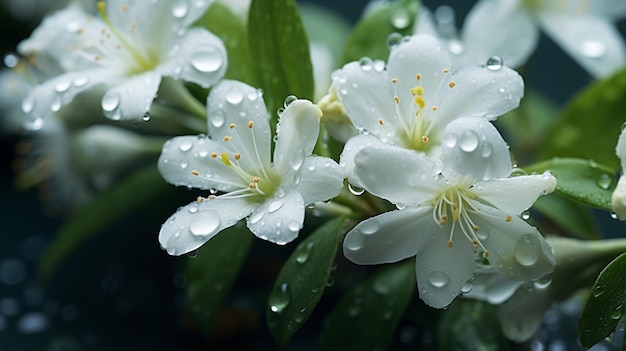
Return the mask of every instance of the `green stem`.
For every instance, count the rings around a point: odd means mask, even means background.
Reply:
[[[154,102],[150,109],[151,120],[147,123],[152,127],[161,131],[169,135],[198,134],[207,132],[207,125],[205,120],[201,120],[177,109],[169,106],[165,106]]]
[[[159,89],[159,99],[160,99],[179,108],[188,114],[203,120],[206,120],[206,107],[192,95],[182,82],[177,80],[167,78],[163,80]]]

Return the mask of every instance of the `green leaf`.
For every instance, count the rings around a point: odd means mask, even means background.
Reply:
[[[599,239],[599,229],[594,217],[589,208],[565,198],[557,194],[550,194],[546,196],[542,196],[534,203],[533,208],[541,213],[575,237],[588,240],[595,239]]]
[[[387,42],[388,37],[392,33],[398,33],[401,35],[408,35],[412,34],[414,23],[420,4],[418,0],[399,0],[397,1],[389,2],[388,6],[380,6],[364,16],[356,25],[351,35],[348,40],[343,56],[343,62],[345,63],[357,60],[363,57],[368,57],[371,59],[376,59],[387,60],[389,53],[389,48]]]
[[[414,260],[407,261],[389,266],[377,272],[370,277],[347,292],[337,304],[326,320],[320,341],[320,350],[382,350],[387,349],[397,325],[405,310],[411,298],[415,296],[416,286]]]
[[[444,313],[439,325],[438,331],[439,349],[443,351],[448,350],[481,350],[485,351],[494,350],[506,350],[510,349],[507,339],[503,336],[497,315],[497,310],[498,306],[484,302],[471,300],[457,299]]]
[[[584,307],[579,321],[578,328],[579,339],[585,348],[589,348],[613,332],[617,324],[624,313],[624,303],[626,303],[626,266],[626,253],[619,256],[605,267],[596,280],[588,297]]]
[[[226,47],[228,55],[228,66],[225,78],[237,80],[245,82],[256,87],[256,75],[250,50],[248,43],[247,33],[245,24],[239,17],[232,13],[228,7],[216,1],[203,16],[195,24],[203,27],[220,37],[223,41]]]
[[[313,71],[309,51],[309,44],[295,0],[253,0],[250,7],[248,26],[248,42],[255,65],[255,70],[257,74],[258,87],[264,91],[264,98],[272,118],[276,117],[275,112],[283,106],[283,102],[288,95],[294,95],[300,98],[313,99],[314,87]]]
[[[228,295],[233,284],[239,273],[241,268],[247,257],[248,252],[255,238],[241,221],[239,224],[223,231],[203,245],[197,252],[197,256],[187,262],[185,273],[187,279],[186,294],[188,302],[187,306],[193,317],[207,335],[213,335],[216,319],[224,300]]]
[[[615,187],[616,183],[615,179],[616,169],[602,165],[592,160],[587,160],[572,158],[555,158],[550,160],[545,161],[523,168],[527,173],[534,172],[540,173],[549,170],[557,178],[557,185],[556,192],[568,198],[582,203],[589,206],[611,211],[611,194]]]
[[[309,317],[323,293],[330,274],[337,250],[343,237],[342,225],[346,219],[341,217],[327,222],[299,244],[283,266],[275,282],[269,297],[267,313],[267,323],[272,334],[279,344],[285,345],[291,337]]]
[[[40,274],[44,280],[49,280],[62,262],[75,251],[79,249],[81,245],[95,236],[103,232],[111,225],[141,206],[154,200],[171,186],[164,182],[156,168],[151,166],[132,174],[115,187],[109,190],[79,209],[69,218],[46,251],[40,263]]]
[[[606,79],[598,81],[587,87],[569,102],[548,134],[550,136],[540,154],[541,160],[553,157],[572,157],[593,159],[614,169],[620,168],[620,163],[615,153],[615,147],[623,124],[626,120],[626,111],[623,106],[626,99],[626,69]]]

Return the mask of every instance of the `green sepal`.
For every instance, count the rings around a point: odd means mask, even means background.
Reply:
[[[553,158],[553,159],[540,162],[523,168],[527,173],[534,172],[541,173],[547,170],[551,172],[557,180],[556,192],[568,198],[589,206],[606,210],[611,212],[611,196],[616,184],[615,176],[616,169],[600,164],[592,160],[588,160],[572,158]]]
[[[195,258],[189,260],[186,265],[185,274],[187,282],[185,290],[187,299],[187,308],[204,333],[212,337],[220,309],[239,273],[241,268],[247,257],[248,252],[254,240],[254,235],[248,230],[242,221],[233,227],[224,230],[197,250]]]
[[[405,262],[394,264],[380,270],[348,291],[340,300],[326,319],[320,339],[320,350],[384,350],[388,348],[397,325],[404,313],[411,298],[416,298],[415,264],[414,260],[406,260]]]
[[[585,348],[589,348],[609,335],[614,330],[624,313],[624,303],[626,303],[626,266],[626,253],[619,256],[605,267],[596,280],[587,299],[580,318],[578,326],[578,333],[580,341]]]
[[[348,39],[345,50],[342,57],[344,63],[358,60],[363,57],[368,57],[371,59],[380,59],[386,61],[389,55],[389,48],[387,42],[388,37],[392,33],[398,33],[401,35],[411,35],[413,30],[415,20],[420,6],[420,2],[416,0],[400,0],[389,2],[387,6],[381,6],[366,14],[356,25],[351,35]]]
[[[610,77],[597,81],[583,90],[569,102],[547,135],[551,135],[545,144],[540,155],[541,160],[553,157],[566,157],[589,158],[614,169],[618,169],[621,165],[615,153],[615,147],[623,125],[626,120],[626,111],[623,106],[626,99],[626,68]]]
[[[533,205],[533,209],[538,211],[556,224],[565,229],[568,233],[577,238],[586,240],[599,239],[599,229],[594,216],[589,208],[557,194],[550,194],[548,195],[539,197]]]

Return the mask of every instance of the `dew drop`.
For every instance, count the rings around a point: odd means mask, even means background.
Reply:
[[[365,189],[355,186],[349,183],[348,186],[349,191],[354,195],[357,196],[362,195],[365,191]]]
[[[514,256],[518,263],[524,266],[530,266],[536,263],[539,258],[539,254],[538,250],[539,244],[537,241],[536,237],[530,234],[526,234],[520,238],[516,245],[514,249]]]
[[[237,105],[242,102],[244,95],[242,91],[237,87],[232,87],[227,93],[226,98],[227,102],[228,102],[233,105]]]
[[[264,212],[260,211],[255,211],[248,219],[248,220],[250,223],[251,224],[255,224],[259,222],[263,217],[264,216]]]
[[[391,290],[389,284],[388,284],[384,281],[378,280],[374,283],[373,287],[375,292],[380,295],[387,295],[390,291]]]
[[[222,53],[216,47],[212,46],[204,46],[195,51],[191,56],[190,61],[191,65],[198,71],[207,73],[214,72],[218,71],[222,66],[224,62],[222,57]]]
[[[180,164],[180,166],[182,169],[186,169],[189,165],[188,161],[184,160],[182,160]]]
[[[612,178],[610,175],[606,174],[601,174],[596,180],[596,185],[602,189],[606,190],[609,189],[612,183]]]
[[[290,221],[288,225],[288,229],[293,232],[298,232],[300,229],[300,224],[298,222],[294,221]]]
[[[443,143],[446,147],[450,148],[454,148],[457,144],[457,138],[454,134],[450,133],[449,133],[444,136]]]
[[[448,50],[453,54],[456,55],[460,55],[465,51],[464,46],[462,42],[460,40],[456,39],[450,39],[447,43]]]
[[[120,100],[120,95],[116,92],[108,92],[103,98],[101,102],[101,106],[108,118],[112,111],[114,111],[119,107],[121,99]]]
[[[314,246],[314,242],[310,242],[305,245],[299,248],[297,252],[295,253],[296,257],[296,262],[302,264],[306,263],[308,259],[310,256],[312,249]]]
[[[441,271],[433,271],[428,274],[427,279],[427,280],[433,287],[438,288],[440,289],[445,287],[449,284],[450,280],[450,277],[445,273]]]
[[[497,90],[501,93],[505,93],[506,92],[506,88],[505,87],[501,87]]]
[[[472,289],[473,287],[473,283],[471,281],[467,281],[461,288],[461,293],[465,294],[469,293]]]
[[[73,85],[76,87],[81,87],[85,86],[88,82],[89,81],[88,78],[84,77],[78,77],[73,80]]]
[[[146,112],[142,117],[142,119],[145,123],[146,122],[150,121],[151,117],[149,113],[150,112]]]
[[[69,81],[63,81],[58,83],[57,83],[55,87],[55,91],[59,93],[63,93],[67,91],[70,87],[71,86],[71,82]]]
[[[461,137],[459,143],[460,148],[464,151],[470,153],[468,152],[472,152],[476,150],[479,144],[479,138],[477,134],[472,130],[466,130]]]
[[[400,33],[394,32],[387,37],[387,41],[386,41],[388,49],[392,49],[399,45],[402,41],[403,37]]]
[[[397,29],[403,29],[407,28],[410,24],[411,23],[411,19],[408,12],[406,10],[402,9],[398,9],[392,14],[391,18],[391,22],[393,26]]]
[[[285,99],[283,104],[284,108],[286,108],[292,103],[299,99],[296,96],[292,95],[288,95]]]
[[[269,213],[273,213],[279,210],[284,204],[282,201],[272,201],[268,207],[268,211]]]
[[[307,309],[306,308],[302,308],[294,317],[294,321],[297,323],[302,323],[307,316],[306,313]]]
[[[225,122],[225,117],[222,111],[215,111],[210,117],[210,121],[212,125],[216,128],[219,128],[223,126]]]
[[[359,227],[359,231],[363,234],[364,234],[368,235],[373,234],[380,230],[381,226],[381,224],[379,220],[375,219],[370,219],[361,223]]]
[[[290,294],[289,287],[287,283],[282,283],[278,290],[273,292],[269,297],[270,310],[274,313],[280,313],[289,305],[290,301]]]
[[[56,112],[60,110],[62,106],[62,99],[60,95],[56,95],[53,99],[50,106],[51,111]]]
[[[606,45],[603,42],[595,40],[586,40],[581,43],[580,50],[582,54],[590,58],[599,58],[603,57],[606,53],[607,49]]]
[[[196,206],[189,206],[188,209],[189,212],[192,213],[192,214],[197,212],[198,211],[198,207]]]
[[[376,72],[381,72],[385,69],[385,65],[384,61],[380,60],[375,60],[373,63],[373,67]],[[356,83],[353,83],[353,87],[357,87]]]
[[[220,227],[220,218],[217,212],[213,210],[204,210],[195,214],[192,218],[189,227],[191,234],[198,236],[206,236],[211,235],[216,233]]]
[[[623,305],[621,304],[615,308],[611,313],[611,318],[612,318],[616,320],[621,318],[623,314]]]
[[[483,158],[487,158],[491,156],[493,151],[492,145],[486,142],[482,147],[481,151],[481,155]]]
[[[513,168],[511,172],[510,177],[515,177],[522,176],[526,175],[526,173],[522,168],[516,167],[514,168]]]
[[[492,71],[497,71],[501,69],[502,69],[503,65],[504,65],[503,60],[500,56],[491,56],[486,62],[486,68]]]
[[[362,70],[363,69],[365,71],[370,71],[372,67],[372,60],[368,57],[364,57],[359,60],[359,64]]]
[[[289,166],[295,171],[298,171],[301,167],[304,162],[305,156],[305,150],[301,148],[302,149],[299,149],[295,152],[290,155],[289,154],[288,162]]]
[[[552,274],[546,274],[545,276],[541,277],[533,282],[534,287],[538,289],[544,289],[548,287],[551,284],[552,280]]]
[[[189,5],[187,1],[188,0],[179,0],[177,1],[176,1],[172,4],[171,9],[173,16],[177,18],[182,18],[186,16],[188,14],[189,10]]]
[[[592,290],[592,295],[593,297],[597,297],[601,296],[604,292],[603,287],[600,285],[596,285]]]
[[[193,143],[192,140],[185,138],[187,139],[183,139],[179,145],[179,150],[183,152],[187,152],[193,147]]]
[[[521,215],[521,218],[525,220],[528,220],[530,217],[530,213],[528,211],[524,211]]]
[[[27,98],[22,101],[21,107],[23,112],[27,114],[31,113],[34,109],[36,105],[36,101],[33,96],[28,96]]]

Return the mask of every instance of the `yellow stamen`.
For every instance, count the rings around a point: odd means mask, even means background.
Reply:
[[[253,128],[254,124],[254,122],[253,121],[249,121],[248,124],[248,128],[251,129]]]
[[[231,123],[229,126],[230,129],[234,129],[236,126],[236,124],[235,123]]]
[[[444,70],[443,68],[443,73],[447,73],[446,74],[451,70],[449,68],[445,68]]]
[[[438,106],[433,106],[431,107],[432,111],[437,111],[438,110]]]
[[[221,155],[221,159],[224,164],[228,166],[232,166],[232,162],[231,162],[229,157],[227,153],[225,152],[224,151]]]
[[[399,97],[398,96],[394,96],[394,100],[396,104],[399,104]]]
[[[213,158],[217,158],[218,156],[218,154],[214,152],[212,152],[210,156]]]
[[[391,81],[394,85],[395,84],[398,82],[398,79],[396,78],[392,78]]]
[[[417,75],[416,73],[416,78],[418,81],[421,80],[421,75],[419,72]]]
[[[229,136],[224,136],[223,141],[227,142],[231,140],[232,138]]]
[[[454,81],[450,81],[448,85],[450,89],[451,88],[454,88],[456,84]]]
[[[199,203],[203,203],[205,199],[203,197],[199,196],[197,198],[197,202]]]
[[[506,222],[511,222],[512,218],[510,215],[507,215],[505,219]]]
[[[447,244],[449,245],[447,246],[451,248],[453,245],[453,244],[452,240],[449,240]]]
[[[423,108],[425,107],[425,103],[424,98],[420,95],[419,95],[414,98],[414,102],[421,108]]]
[[[427,136],[422,136],[422,139],[423,143],[427,143],[429,141],[429,137]]]
[[[235,153],[234,156],[235,159],[238,160],[240,159],[241,155],[240,153]]]
[[[384,124],[384,121],[381,119],[379,119],[378,122],[381,126],[382,125]]]
[[[195,176],[199,176],[200,174],[197,170],[193,170],[192,169],[191,174]]]

